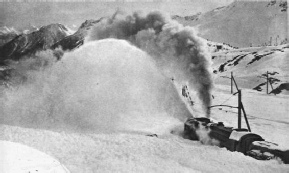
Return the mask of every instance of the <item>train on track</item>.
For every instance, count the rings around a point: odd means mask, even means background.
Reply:
[[[214,141],[214,144],[220,147],[224,147],[230,151],[235,151],[243,153],[243,154],[254,158],[260,160],[266,160],[277,159],[281,161],[286,164],[289,164],[289,150],[284,150],[280,149],[278,145],[274,143],[266,141],[259,135],[254,133],[249,132],[247,129],[235,129],[232,127],[227,127],[221,122],[214,122],[208,118],[202,117],[204,118],[190,118],[185,122],[184,127],[184,137],[191,140],[198,140],[202,142],[202,138],[200,134],[206,133],[209,138]]]

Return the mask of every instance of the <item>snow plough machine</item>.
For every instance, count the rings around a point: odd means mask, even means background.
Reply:
[[[197,140],[202,142],[202,135],[199,135],[205,133],[210,139],[215,141],[213,145],[217,145],[220,147],[224,147],[230,151],[235,151],[243,153],[243,154],[254,158],[260,160],[267,160],[276,159],[286,164],[289,164],[289,150],[284,150],[280,149],[278,145],[264,140],[260,135],[250,132],[246,129],[235,129],[232,127],[227,127],[221,122],[213,122],[211,119],[203,117],[204,118],[190,118],[185,122],[184,127],[184,137],[191,140]]]

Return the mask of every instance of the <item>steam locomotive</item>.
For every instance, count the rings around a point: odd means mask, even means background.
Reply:
[[[211,144],[226,148],[230,151],[237,151],[243,153],[243,154],[254,158],[260,160],[267,160],[276,159],[281,160],[284,164],[289,164],[289,150],[283,150],[279,149],[277,144],[266,141],[259,135],[250,132],[246,129],[234,129],[231,127],[227,127],[221,122],[214,123],[210,119],[206,118],[189,118],[184,125],[184,137],[191,140],[197,140],[203,142],[202,135],[199,135],[205,133],[211,140],[216,141],[211,143]],[[202,131],[202,133],[199,132]]]

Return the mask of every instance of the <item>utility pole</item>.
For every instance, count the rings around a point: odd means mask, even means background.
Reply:
[[[272,37],[270,37],[270,46],[272,46]]]
[[[243,103],[241,103],[244,116],[247,126],[249,132],[251,132],[251,130],[247,117],[247,115],[244,108]]]
[[[210,106],[209,108],[220,106],[228,107],[233,108],[237,108],[238,110],[238,128],[236,129],[241,129],[242,113],[243,111],[244,116],[247,126],[249,132],[251,132],[251,130],[248,119],[247,120],[247,115],[244,108],[242,101],[242,93],[241,89],[239,89],[235,80],[233,76],[233,72],[231,72],[231,93],[233,93],[233,86],[235,83],[236,88],[238,92],[237,91],[234,95],[237,93],[238,93],[238,107],[235,107],[227,105],[218,105]],[[267,77],[268,75],[268,70],[267,72]]]
[[[242,96],[240,88],[238,91],[238,129],[241,129],[241,117],[242,105],[241,98]]]
[[[231,72],[231,94],[233,94],[233,72]]]
[[[267,79],[267,83],[266,87],[267,91],[266,89],[268,95],[269,93],[269,75],[267,70],[267,76],[266,74]]]

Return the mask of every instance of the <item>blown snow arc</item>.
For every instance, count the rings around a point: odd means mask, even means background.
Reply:
[[[167,16],[159,12],[152,12],[144,16],[140,14],[136,13],[126,16],[115,15],[111,18],[105,19],[102,20],[93,27],[89,35],[86,39],[86,41],[97,40],[108,38],[124,39],[135,45],[146,52],[153,57],[153,59],[159,68],[161,68],[166,76],[170,78],[174,78],[176,82],[180,83],[181,85],[188,84],[189,88],[196,90],[199,97],[203,105],[203,109],[208,118],[210,113],[208,109],[211,103],[211,91],[213,84],[211,74],[211,64],[210,57],[206,49],[205,42],[202,38],[198,37],[195,32],[191,27],[186,27],[172,20]]]
[[[167,122],[166,128],[173,125],[171,124],[181,123],[192,116],[190,112],[182,101],[172,81],[160,72],[152,59],[152,57],[143,51],[124,40],[110,39],[88,42],[73,52],[65,53],[61,60],[39,71],[27,71],[26,82],[14,90],[5,90],[5,97],[0,98],[1,104],[1,117],[6,124],[37,128],[62,129],[66,130],[70,129],[78,131],[85,130],[96,132],[106,132],[138,129],[136,128],[142,126],[144,130],[152,130],[152,133],[157,133],[159,122]]]

